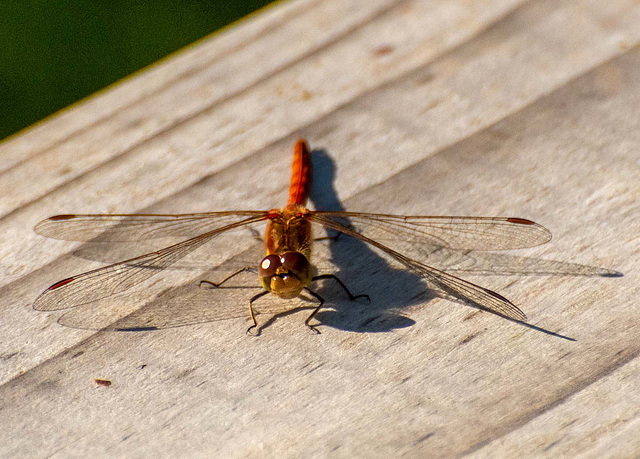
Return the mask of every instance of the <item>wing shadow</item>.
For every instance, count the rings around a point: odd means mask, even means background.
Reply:
[[[451,301],[478,308],[475,303],[436,291],[426,289],[423,278],[401,267],[396,267],[390,259],[381,256],[368,245],[354,238],[343,237],[328,241],[331,261],[338,267],[337,276],[342,277],[354,294],[367,293],[372,299],[372,305],[355,305],[342,301],[335,303],[333,310],[325,309],[315,316],[322,324],[347,331],[364,332],[382,332],[413,325],[414,321],[404,316],[399,312],[435,298],[445,298]],[[618,277],[623,274],[606,269],[571,263],[494,253],[452,249],[432,246],[423,248],[421,253],[406,254],[452,273],[465,272],[477,274],[506,275],[568,275]],[[313,150],[314,181],[317,170],[318,179],[314,184],[310,198],[317,209],[339,211],[345,210],[338,198],[334,186],[335,164],[325,150]],[[537,331],[568,340],[574,339],[525,322],[502,316],[506,319]],[[323,296],[331,295],[326,282],[317,292]],[[349,282],[349,273],[359,272],[354,286]],[[368,282],[362,282],[362,268],[366,269]]]

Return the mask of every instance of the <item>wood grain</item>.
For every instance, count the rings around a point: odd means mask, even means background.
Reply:
[[[434,2],[389,0],[362,1],[300,0],[276,5],[153,66],[0,144],[0,226],[3,236],[0,264],[0,410],[0,455],[218,456],[222,457],[391,456],[555,457],[559,456],[628,457],[638,454],[640,398],[638,394],[639,316],[638,310],[640,122],[640,5],[632,0]],[[427,294],[418,282],[364,247],[349,245],[339,262],[352,290],[370,294],[372,304],[352,304],[330,289],[332,308],[319,314],[321,335],[313,336],[304,328],[305,311],[279,318],[257,338],[245,336],[245,317],[131,334],[86,330],[59,326],[59,313],[34,312],[30,304],[48,284],[99,265],[72,255],[81,245],[41,238],[31,231],[39,220],[58,213],[195,212],[239,208],[264,209],[285,203],[293,142],[304,135],[315,151],[317,184],[325,193],[313,196],[315,206],[407,214],[511,216],[534,219],[551,230],[555,238],[545,246],[503,254],[469,255],[476,266],[493,266],[494,274],[471,273],[447,259],[433,259],[456,274],[506,295],[527,313],[531,325],[575,339],[570,341]],[[148,311],[169,306],[167,298],[184,298],[176,311],[193,324],[208,308],[176,294],[196,284],[195,274],[176,270],[162,283],[127,294],[123,305],[140,301]],[[597,266],[621,271],[624,278],[594,276]],[[230,244],[220,258],[231,256],[236,247]],[[95,380],[111,380],[111,386],[97,386]]]

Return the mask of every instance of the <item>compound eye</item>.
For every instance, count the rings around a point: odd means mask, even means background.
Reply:
[[[279,255],[272,254],[267,256],[261,261],[259,269],[259,274],[260,278],[272,277],[272,276],[276,275],[277,268],[281,266],[281,261]]]
[[[288,252],[283,254],[280,258],[282,265],[290,271],[297,274],[304,273],[308,270],[309,266],[309,262],[307,258],[302,254],[298,252]]]

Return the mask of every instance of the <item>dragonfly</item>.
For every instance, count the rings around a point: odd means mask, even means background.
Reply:
[[[305,138],[295,142],[288,201],[285,207],[266,210],[244,210],[181,214],[69,214],[53,216],[38,223],[34,229],[39,235],[64,240],[89,241],[96,240],[127,241],[179,236],[186,239],[156,251],[66,278],[55,283],[38,296],[34,303],[35,310],[50,311],[76,307],[126,291],[166,269],[215,238],[266,221],[264,240],[266,254],[258,266],[258,278],[262,291],[248,300],[248,315],[253,323],[246,332],[251,333],[258,325],[253,303],[269,293],[284,299],[297,298],[305,291],[319,302],[305,321],[306,326],[319,333],[312,320],[325,304],[324,298],[309,287],[312,283],[325,279],[334,280],[352,300],[363,298],[371,301],[367,294],[353,295],[343,281],[333,274],[315,275],[311,259],[314,232],[319,229],[354,238],[373,247],[425,281],[428,286],[476,307],[515,321],[526,321],[527,317],[516,305],[500,294],[428,265],[392,247],[386,241],[399,241],[410,248],[426,245],[456,249],[501,250],[531,247],[547,243],[552,234],[544,227],[528,219],[511,217],[419,216],[336,211],[313,210],[307,209],[312,177],[311,154]],[[222,288],[223,284],[246,269],[242,268],[219,282],[201,281],[200,287]]]

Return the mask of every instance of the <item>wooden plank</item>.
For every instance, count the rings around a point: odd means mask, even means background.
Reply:
[[[98,96],[100,109],[90,100],[62,115],[75,119],[76,127],[63,129],[56,117],[4,143],[1,148],[18,151],[15,166],[1,175],[3,245],[0,332],[2,336],[2,455],[31,454],[165,455],[276,456],[495,455],[633,455],[638,449],[637,340],[638,180],[637,107],[640,101],[640,8],[635,1],[485,1],[459,7],[458,2],[288,2]],[[307,334],[300,312],[277,321],[258,338],[245,337],[245,318],[141,333],[98,332],[60,327],[57,315],[31,311],[32,299],[48,284],[96,265],[70,256],[77,244],[44,240],[29,231],[39,219],[58,212],[196,211],[273,207],[284,200],[292,142],[302,134],[332,157],[336,174],[324,202],[336,201],[352,210],[406,213],[511,215],[532,218],[553,230],[554,240],[545,246],[487,259],[503,268],[517,261],[522,270],[547,270],[548,275],[461,275],[510,297],[526,311],[532,324],[576,339],[570,342],[457,304],[425,296],[416,280],[387,266],[382,259],[361,247],[349,246],[344,266],[351,289],[371,294],[372,304],[351,304],[338,297],[321,316],[321,336]],[[332,22],[328,4],[340,5],[340,22],[324,39],[318,26],[286,46],[273,44],[304,33],[303,23]],[[576,277],[574,262],[624,271],[625,278]],[[228,88],[209,95],[220,75],[227,75]],[[181,284],[194,285],[193,274],[177,272]],[[111,387],[96,387],[94,378],[111,379]],[[228,59],[237,59],[237,71],[226,74]],[[221,40],[233,50],[225,54],[214,44]],[[148,307],[168,306],[161,296]],[[245,70],[254,76],[232,83]],[[274,20],[287,30],[270,29]]]
[[[193,112],[215,104],[245,90],[265,78],[347,33],[360,22],[365,22],[383,12],[392,2],[374,0],[356,10],[351,3],[331,1],[322,3],[305,0],[280,4],[279,8],[265,8],[260,15],[249,21],[237,22],[234,34],[217,34],[154,65],[99,94],[82,101],[71,110],[65,110],[48,120],[46,125],[39,124],[0,146],[4,160],[0,170],[5,170],[63,144],[68,148],[86,151],[92,144],[74,144],[69,141],[82,142],[83,131],[91,129],[91,135],[95,142],[100,132],[95,125],[102,122],[106,131],[113,135],[116,126],[120,126],[119,134],[133,136],[130,142],[134,145]],[[182,97],[181,111],[176,112],[175,104],[159,105],[158,92],[169,98]],[[286,45],[294,35],[300,36],[301,27],[305,28],[304,40],[300,40],[295,47]],[[131,123],[130,132],[120,132]]]

